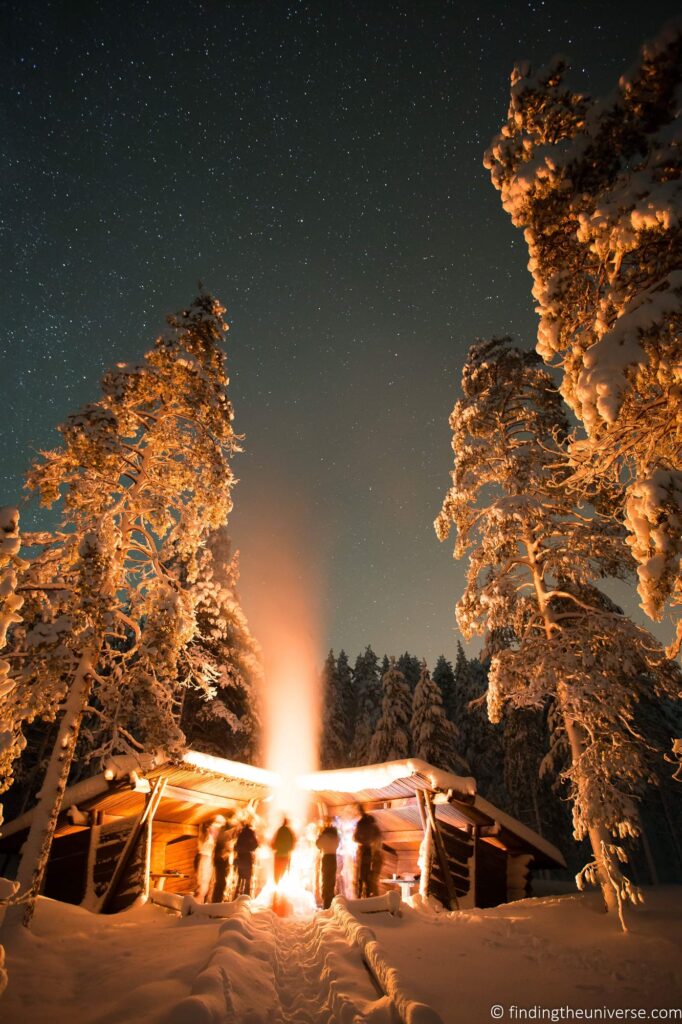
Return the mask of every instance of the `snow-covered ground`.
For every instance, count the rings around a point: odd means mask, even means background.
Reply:
[[[309,919],[280,919],[268,910],[239,909],[233,917],[219,920],[196,916],[181,918],[151,904],[114,917],[95,916],[81,909],[41,899],[31,934],[25,934],[8,951],[9,987],[0,1001],[0,1019],[6,1024],[128,1024],[326,1024],[367,1020],[380,1024],[397,1020],[394,1002],[381,994],[362,960],[361,950],[338,908]],[[446,1024],[475,1024],[491,1020],[491,1006],[502,1006],[505,1021],[514,1019],[510,1007],[618,1007],[679,1008],[682,998],[682,887],[647,891],[645,908],[631,915],[631,933],[623,935],[614,921],[597,912],[595,895],[572,895],[526,900],[492,909],[438,915],[404,906],[401,918],[384,913],[355,914],[367,948],[369,961],[383,960],[388,989],[401,989],[409,1011],[410,1000],[430,1005]],[[414,1022],[430,1018],[424,1007],[414,1015]]]

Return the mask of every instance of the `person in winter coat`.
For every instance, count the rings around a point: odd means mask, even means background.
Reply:
[[[194,863],[196,882],[194,895],[198,902],[202,903],[206,902],[214,873],[214,853],[217,837],[226,820],[223,816],[219,815],[201,824],[197,838],[197,848]]]
[[[371,815],[366,813],[362,805],[358,805],[360,816],[354,832],[353,839],[358,845],[356,864],[356,894],[357,898],[367,897],[378,894],[378,885],[373,883],[372,860],[377,848],[381,851],[381,833],[375,818]]]
[[[233,851],[236,832],[231,822],[227,820],[218,833],[213,854],[214,868],[214,879],[213,890],[211,899],[214,904],[224,900],[228,877],[232,864]]]
[[[330,819],[326,819],[323,828],[316,841],[317,848],[322,852],[321,870],[322,882],[322,901],[324,910],[331,906],[335,891],[337,870],[337,852],[339,844],[339,835],[336,827],[332,824]]]
[[[289,867],[291,855],[295,842],[293,833],[289,827],[288,819],[284,817],[281,825],[276,833],[272,843],[272,847],[274,851],[274,879],[276,885],[279,882]]]
[[[237,868],[237,886],[236,895],[251,895],[252,878],[255,854],[258,847],[258,840],[253,830],[249,824],[245,823],[242,827],[236,840],[235,849]]]

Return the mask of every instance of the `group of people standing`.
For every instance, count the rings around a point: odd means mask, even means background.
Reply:
[[[252,895],[255,855],[259,845],[255,832],[249,823],[235,824],[221,814],[200,825],[195,862],[196,879],[195,898],[200,902],[221,902],[242,894]],[[374,817],[359,806],[360,815],[352,838],[357,845],[355,872],[355,895],[360,898],[378,895],[379,881],[383,859],[381,833]],[[320,895],[323,908],[328,910],[337,891],[337,884],[340,838],[339,831],[330,818],[326,818],[317,837],[316,845],[321,855],[320,866]],[[275,884],[279,883],[289,867],[296,840],[286,817],[282,821],[272,841]]]
[[[195,898],[200,902],[223,902],[227,896],[228,881],[232,875],[234,890],[229,896],[251,895],[255,854],[259,844],[255,832],[249,823],[235,824],[221,814],[200,825],[195,860],[196,885]]]

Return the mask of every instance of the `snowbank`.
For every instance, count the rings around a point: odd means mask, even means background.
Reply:
[[[40,898],[32,933],[24,933],[7,952],[10,983],[0,1002],[3,1024],[52,1024],[58,1018],[73,1024],[233,1024],[278,1024],[283,1021],[305,1021],[309,1024],[347,1024],[362,1019],[378,1024],[395,1024],[395,1007],[412,1023],[441,1019],[444,1024],[483,1024],[491,1019],[491,1006],[515,1007],[676,1007],[682,990],[679,950],[682,946],[682,887],[646,891],[646,906],[630,914],[631,933],[621,934],[616,921],[597,912],[599,897],[582,894],[525,900],[493,909],[436,913],[428,903],[414,908],[401,904],[402,916],[344,908],[342,903],[310,920],[279,919],[270,911],[236,906],[229,919],[217,920],[195,914],[185,917],[149,904],[116,916],[99,915]],[[362,962],[362,956],[390,996],[381,996]]]

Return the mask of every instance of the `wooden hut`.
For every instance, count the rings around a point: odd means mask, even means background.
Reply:
[[[106,771],[71,787],[65,794],[45,880],[44,895],[102,912],[116,912],[155,890],[189,894],[194,886],[193,864],[199,825],[217,814],[230,814],[250,808],[255,812],[278,784],[278,778],[266,770],[189,750],[181,762],[129,757],[112,759]],[[379,765],[314,773],[298,780],[321,817],[328,814],[349,822],[356,818],[358,802],[375,817],[381,831],[384,858],[382,888],[416,889],[420,852],[429,865],[428,875],[421,880],[421,892],[434,895],[447,907],[491,906],[528,895],[531,869],[565,867],[561,853],[546,840],[478,795],[474,780],[453,775],[413,758]],[[4,825],[0,843],[0,874],[10,878],[30,823],[31,811]]]

